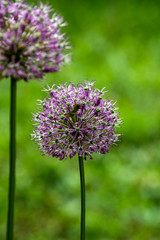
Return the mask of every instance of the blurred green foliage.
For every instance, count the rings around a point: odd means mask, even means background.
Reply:
[[[94,155],[94,160],[85,161],[87,199],[86,240],[158,240],[160,235],[160,135],[160,27],[160,4],[158,0],[150,1],[144,0],[140,1],[134,0],[127,1],[95,0],[76,0],[68,1],[64,0],[50,1],[49,2],[61,14],[68,23],[68,27],[64,28],[73,47],[73,60],[71,65],[62,68],[61,72],[48,75],[45,81],[31,81],[27,84],[23,81],[18,82],[17,107],[17,181],[15,215],[15,240],[72,240],[79,239],[80,209],[80,194],[78,164],[77,157],[63,162],[45,157],[41,157],[34,143],[30,141],[30,134],[32,130],[32,114],[36,109],[36,100],[44,96],[44,92],[41,92],[42,87],[57,82],[81,82],[85,79],[97,79],[96,86],[100,88],[105,87],[109,90],[108,95],[110,99],[116,100],[124,122],[123,128],[118,131],[123,133],[122,140],[118,147],[112,147],[110,153],[104,156]],[[0,239],[5,239],[7,208],[7,203],[9,143],[9,101],[10,83],[8,78],[0,82]]]

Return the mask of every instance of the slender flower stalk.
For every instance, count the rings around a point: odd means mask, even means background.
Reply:
[[[11,89],[10,108],[10,162],[9,181],[9,187],[8,206],[8,213],[7,232],[7,240],[12,240],[13,238],[13,231],[14,213],[14,204],[15,186],[15,178],[16,160],[16,78],[15,80],[12,76],[11,81]]]
[[[113,102],[102,98],[105,93],[104,89],[100,90],[94,87],[95,81],[84,81],[84,83],[76,86],[70,83],[69,85],[65,84],[57,85],[56,84],[43,90],[48,93],[44,100],[38,100],[39,111],[33,114],[34,128],[32,138],[39,147],[38,149],[41,151],[42,155],[59,158],[60,160],[64,159],[71,158],[78,152],[81,189],[81,228],[80,239],[85,240],[85,186],[84,165],[84,161],[88,156],[91,160],[93,153],[105,154],[110,150],[110,146],[117,143],[121,134],[115,134],[116,127],[119,127],[121,123],[121,119],[119,119],[119,113],[115,107]]]
[[[80,157],[79,155],[79,164],[80,176],[81,192],[81,223],[80,234],[80,238],[81,240],[85,240],[85,179],[84,168],[84,164],[83,157]]]

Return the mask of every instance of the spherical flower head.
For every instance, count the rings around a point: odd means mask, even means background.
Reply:
[[[0,78],[8,77],[12,77],[18,80],[23,78],[26,82],[30,79],[40,78],[44,78],[45,73],[54,72],[59,71],[59,67],[68,59],[68,54],[66,54],[66,49],[70,48],[65,38],[64,34],[61,33],[61,28],[66,25],[63,21],[63,18],[59,16],[55,13],[51,15],[51,9],[48,5],[44,5],[41,3],[37,6],[31,7],[23,2],[23,0],[13,2],[9,0],[1,0],[0,3]]]
[[[39,100],[39,111],[34,114],[35,128],[32,137],[38,145],[43,155],[46,155],[59,158],[60,160],[69,158],[72,158],[76,153],[85,159],[88,155],[92,160],[92,153],[104,154],[108,152],[111,146],[117,142],[120,135],[115,133],[116,127],[120,126],[121,122],[119,118],[119,113],[115,107],[113,102],[102,98],[105,92],[104,89],[100,90],[94,87],[95,81],[87,82],[89,81],[83,81],[85,83],[76,85],[72,84],[67,85],[66,83],[58,86],[54,84],[51,88],[45,89],[48,94],[46,98],[43,101]]]

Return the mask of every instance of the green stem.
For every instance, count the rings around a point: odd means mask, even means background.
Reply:
[[[13,240],[13,232],[14,214],[14,203],[15,185],[15,176],[16,158],[16,79],[12,78],[11,79],[11,88],[10,107],[10,158],[9,177],[9,186],[8,205],[8,211],[7,230],[7,240]]]
[[[80,157],[79,155],[79,165],[80,175],[81,191],[81,229],[80,233],[81,237],[80,238],[81,240],[85,240],[85,183],[84,168],[84,162],[83,157]]]

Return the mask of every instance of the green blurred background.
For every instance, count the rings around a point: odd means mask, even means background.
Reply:
[[[44,92],[41,92],[42,87],[55,82],[71,82],[76,83],[81,82],[85,79],[97,79],[96,85],[99,89],[105,86],[109,91],[108,96],[116,101],[121,113],[124,123],[119,132],[122,132],[121,142],[118,147],[112,147],[110,153],[103,156],[94,154],[94,160],[85,162],[87,199],[86,234],[86,240],[160,240],[160,234],[160,110],[160,1],[132,0],[128,1],[94,0],[69,0],[48,1],[64,18],[69,24],[63,29],[67,34],[73,48],[72,64],[62,68],[60,73],[47,75],[45,81],[31,81],[27,84],[23,81],[18,82],[17,107],[17,179],[15,217],[15,240],[79,240],[80,210],[80,193],[78,164],[77,157],[63,161],[40,156],[40,152],[36,151],[36,145],[30,141],[30,134],[32,130],[32,112],[36,111],[36,100],[44,96]],[[0,240],[5,239],[6,226],[8,186],[9,130],[9,102],[10,82],[8,78],[0,82]]]

